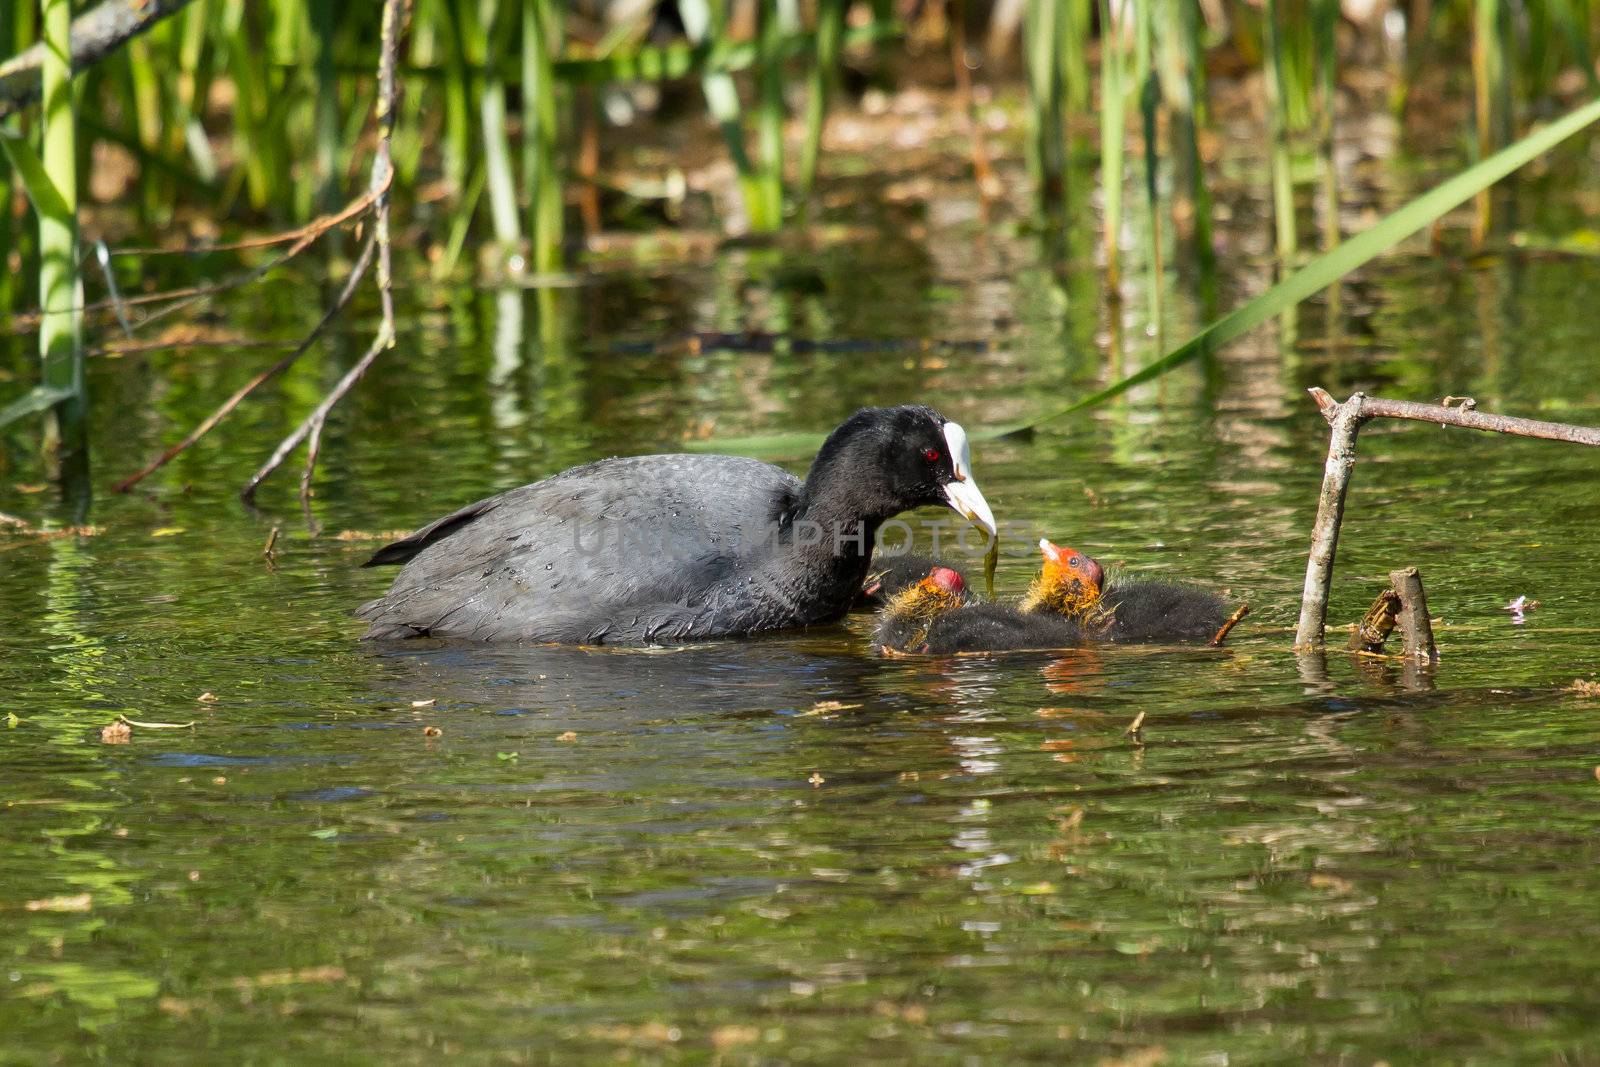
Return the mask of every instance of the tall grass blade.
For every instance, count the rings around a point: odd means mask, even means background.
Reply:
[[[1285,70],[1284,37],[1280,23],[1279,0],[1267,0],[1265,16],[1265,56],[1267,63],[1265,81],[1269,126],[1269,147],[1273,198],[1276,248],[1281,266],[1280,276],[1292,267],[1297,251],[1297,236],[1289,138],[1288,89]]]
[[[529,228],[534,272],[547,273],[561,269],[564,237],[564,194],[559,158],[560,133],[557,112],[557,86],[552,67],[552,57],[561,34],[560,17],[556,0],[522,0],[522,36],[524,145],[525,173],[530,213]]]
[[[1216,314],[1216,265],[1212,223],[1213,210],[1199,143],[1199,132],[1205,121],[1205,59],[1199,6],[1186,0],[1165,0],[1167,73],[1162,84],[1172,113],[1172,148],[1190,224],[1190,238],[1199,280],[1200,303],[1206,315]]]
[[[1472,66],[1474,83],[1476,154],[1481,160],[1491,152],[1502,125],[1500,106],[1503,99],[1506,68],[1501,31],[1502,20],[1500,0],[1473,0]],[[1492,226],[1492,203],[1490,191],[1486,189],[1476,197],[1471,240],[1474,249],[1483,247]]]
[[[1091,408],[1203,354],[1217,350],[1369,262],[1508,175],[1600,119],[1600,98],[1595,99],[1424,193],[1334,249],[1320,255],[1254,299],[1210,325],[1160,359],[1093,394],[1036,419],[982,431],[973,436],[998,437],[1024,432],[1072,413]]]
[[[341,128],[339,110],[338,84],[334,69],[335,35],[338,6],[334,0],[311,0],[311,15],[316,48],[315,157],[317,184],[315,199],[316,210],[320,212],[334,210],[338,195],[338,170]]]
[[[473,150],[470,115],[472,80],[470,72],[472,65],[465,0],[439,0],[446,16],[445,23],[450,29],[446,58],[448,74],[444,83],[444,175],[448,186],[459,201],[463,194]]]
[[[758,38],[761,57],[758,69],[757,137],[761,159],[759,171],[763,218],[774,231],[781,225],[783,214],[784,125],[785,113],[783,82],[782,45],[788,28],[796,28],[797,17],[792,0],[780,0],[775,4],[757,4]]]
[[[845,0],[818,0],[816,37],[812,60],[809,90],[806,103],[805,134],[799,165],[798,185],[802,194],[810,193],[817,171],[828,101],[837,73],[841,41],[844,28]]]
[[[517,24],[510,16],[511,0],[503,4],[496,0],[481,0],[479,13],[484,39],[482,60],[483,84],[479,99],[479,108],[492,224],[499,251],[499,268],[505,269],[522,239],[516,181],[513,171],[507,121],[505,81],[499,72],[501,57],[509,45],[512,27]]]
[[[1065,194],[1066,162],[1061,36],[1064,6],[1059,0],[1030,0],[1024,16],[1024,53],[1029,91],[1026,160],[1041,206],[1049,211],[1059,210]]]
[[[1158,113],[1161,97],[1160,77],[1153,59],[1155,26],[1151,0],[1135,0],[1143,71],[1140,99],[1144,154],[1144,183],[1148,221],[1148,235],[1146,255],[1150,297],[1150,321],[1159,346],[1164,319],[1163,306],[1162,208],[1159,192],[1159,158]]]
[[[1107,289],[1113,300],[1120,297],[1120,242],[1124,172],[1126,95],[1124,87],[1125,65],[1123,31],[1117,14],[1124,0],[1100,0],[1102,53],[1101,58],[1102,95],[1101,104],[1101,182],[1103,201],[1103,228],[1102,241],[1105,264]]]
[[[30,189],[39,219],[39,270],[41,386],[59,396],[46,418],[44,446],[49,465],[66,481],[87,482],[87,403],[81,335],[81,284],[77,264],[77,147],[74,92],[70,62],[71,0],[44,0],[40,30],[46,53],[42,66],[41,149],[37,168],[28,159],[19,169]],[[28,155],[9,145],[13,161]]]
[[[740,100],[731,75],[725,70],[708,67],[700,78],[708,109],[727,145],[735,168],[742,199],[751,229],[758,232],[777,230],[778,220],[767,215],[766,202],[761,173],[747,151],[742,123]],[[710,0],[679,0],[679,11],[690,41],[697,46],[707,46],[720,35],[720,11],[713,11]]]

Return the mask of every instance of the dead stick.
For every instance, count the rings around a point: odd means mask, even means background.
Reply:
[[[1133,739],[1134,743],[1141,746],[1144,744],[1142,728],[1146,717],[1146,711],[1140,711],[1124,732]]]
[[[130,39],[145,32],[157,23],[184,8],[192,0],[146,0],[136,3],[123,0],[107,0],[73,20],[70,32],[70,65],[77,74],[116,50]],[[46,47],[40,42],[0,64],[0,118],[8,117],[40,97],[41,71]]]
[[[395,76],[399,41],[409,17],[410,0],[385,0],[382,18],[380,59],[378,75],[379,88],[376,109],[378,139],[372,170],[371,188],[374,192],[375,238],[377,249],[377,273],[382,319],[377,335],[368,350],[311,413],[279,446],[239,493],[246,502],[252,501],[258,487],[304,439],[313,436],[319,446],[321,431],[328,413],[354,386],[381,353],[394,345],[395,328],[389,222],[390,190],[393,173],[390,148],[397,103],[397,81]],[[311,475],[317,458],[318,448],[308,450],[308,461],[301,480],[301,501],[309,499]]]
[[[1469,409],[1465,404],[1455,407],[1373,398],[1358,392],[1341,404],[1323,389],[1312,387],[1309,392],[1332,427],[1324,479],[1315,522],[1295,642],[1296,648],[1320,647],[1323,640],[1329,586],[1350,473],[1353,466],[1356,438],[1363,421],[1375,417],[1390,417],[1600,447],[1600,429],[1491,414]]]
[[[261,239],[262,243],[273,244],[291,240],[295,243],[277,257],[263,264],[214,283],[182,289],[124,297],[120,302],[125,308],[173,300],[170,306],[159,309],[132,325],[137,330],[195,302],[258,280],[307,249],[328,231],[352,219],[371,207],[377,194],[370,189],[354,199],[337,213],[320,217],[295,230]],[[24,333],[38,328],[41,314],[34,312],[12,318],[10,333]],[[105,300],[83,305],[79,310],[85,314],[113,310],[117,302]],[[250,246],[248,241],[236,246],[220,246],[221,249]],[[115,255],[132,254],[118,250]],[[208,248],[199,251],[208,252],[219,250]]]
[[[261,555],[271,561],[275,554],[274,549],[281,532],[281,527],[275,525],[271,530]]]
[[[1400,596],[1392,587],[1381,592],[1352,633],[1347,646],[1350,651],[1377,653],[1382,651],[1389,635],[1395,627],[1401,605]]]
[[[1438,657],[1433,635],[1423,585],[1417,568],[1409,567],[1390,572],[1390,581],[1400,600],[1399,624],[1403,637],[1403,652],[1407,659],[1430,662]]]
[[[1240,605],[1219,629],[1209,644],[1215,646],[1220,646],[1237,624],[1249,614],[1251,609],[1248,602]]]
[[[116,492],[125,492],[192,446],[225,418],[248,396],[263,384],[285,371],[314,343],[348,303],[373,258],[375,239],[369,238],[338,297],[319,322],[296,348],[270,367],[258,374],[226,400],[181,441],[167,450],[141,470],[127,477],[113,487]]]
[[[1600,428],[1596,428],[1486,413],[1466,408],[1392,400],[1378,397],[1364,396],[1361,405],[1361,418],[1388,417],[1593,446],[1600,446]],[[1342,406],[1324,390],[1314,387],[1309,390],[1325,418],[1332,422]]]
[[[1324,475],[1313,532],[1295,641],[1295,648],[1316,648],[1323,644],[1328,594],[1347,489],[1355,458],[1355,445],[1361,423],[1365,396],[1358,391],[1334,411]]]

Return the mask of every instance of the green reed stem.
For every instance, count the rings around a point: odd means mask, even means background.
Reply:
[[[218,34],[212,31],[221,24],[217,5],[207,0],[199,1],[179,14],[179,39],[176,52],[176,92],[173,138],[189,155],[196,174],[204,184],[212,184],[217,178],[217,163],[201,119],[215,69],[217,49],[209,44]]]
[[[1112,0],[1100,0],[1102,53],[1101,60],[1102,97],[1101,104],[1101,180],[1104,212],[1102,242],[1106,268],[1106,283],[1113,300],[1120,295],[1120,244],[1125,146],[1124,142],[1126,97],[1124,86],[1125,59],[1122,33]]]
[[[1166,0],[1164,46],[1166,72],[1162,86],[1171,111],[1173,154],[1190,221],[1190,234],[1203,306],[1208,316],[1215,314],[1216,292],[1216,268],[1212,226],[1212,205],[1199,144],[1199,129],[1203,123],[1205,83],[1204,57],[1199,8],[1188,0]]]
[[[564,234],[564,194],[559,159],[559,129],[557,113],[557,85],[552,72],[552,56],[562,33],[556,0],[522,0],[522,53],[523,73],[524,173],[530,210],[529,227],[533,270],[540,274],[561,269]]]
[[[1297,253],[1297,235],[1291,161],[1288,137],[1287,90],[1284,71],[1284,42],[1279,22],[1280,16],[1278,0],[1267,0],[1265,16],[1266,44],[1264,57],[1267,64],[1265,84],[1269,125],[1271,178],[1272,182],[1276,245],[1279,259],[1285,271],[1291,267]]]
[[[741,117],[741,108],[736,88],[730,74],[725,70],[707,68],[701,78],[708,109],[724,138],[735,166],[739,186],[751,229],[758,232],[777,230],[780,219],[769,214],[767,197],[763,176],[747,151]],[[714,10],[709,0],[679,0],[679,11],[690,41],[697,46],[705,46],[721,37],[721,6]]]
[[[314,116],[316,149],[315,160],[317,183],[315,206],[318,211],[331,211],[336,205],[339,192],[337,182],[341,127],[339,111],[338,83],[334,70],[334,51],[337,16],[336,0],[311,0],[311,15],[316,47],[316,96]]]
[[[513,172],[507,122],[505,82],[498,72],[500,56],[509,45],[511,27],[515,24],[508,14],[510,4],[502,5],[496,0],[481,0],[479,14],[484,34],[482,67],[484,82],[479,105],[491,218],[496,241],[500,247],[502,262],[521,242],[522,236],[517,198],[517,182]]]
[[[1483,159],[1493,152],[1502,123],[1497,111],[1504,94],[1506,71],[1505,55],[1500,31],[1502,20],[1499,0],[1474,0],[1473,17],[1472,63],[1474,81],[1476,159]],[[1474,200],[1474,215],[1471,233],[1472,248],[1482,248],[1492,227],[1492,206],[1491,191],[1485,188]]]
[[[758,38],[761,57],[758,67],[757,139],[761,155],[760,176],[760,191],[762,198],[762,216],[773,231],[781,227],[783,208],[784,117],[782,47],[787,21],[793,23],[793,7],[779,2],[776,9],[767,4],[758,4]]]
[[[1060,210],[1065,195],[1066,165],[1065,125],[1063,108],[1062,37],[1064,5],[1056,0],[1029,0],[1024,16],[1024,51],[1029,89],[1026,160],[1041,206],[1050,211]]]
[[[1318,119],[1323,199],[1323,251],[1334,248],[1341,240],[1339,187],[1335,151],[1337,88],[1337,29],[1340,11],[1339,0],[1315,0],[1313,12],[1319,87]]]
[[[450,28],[450,39],[446,54],[447,75],[444,85],[444,141],[443,152],[444,174],[447,184],[459,201],[462,196],[473,150],[470,114],[472,83],[466,17],[463,6],[464,0],[439,0],[446,15],[444,22]]]
[[[1153,60],[1155,26],[1151,0],[1136,0],[1135,8],[1143,75],[1140,93],[1140,106],[1144,153],[1144,184],[1148,217],[1148,235],[1146,252],[1151,322],[1159,342],[1164,321],[1163,299],[1162,209],[1159,193],[1159,156],[1158,113],[1161,97],[1161,86],[1157,67]]]
[[[1063,108],[1067,116],[1086,116],[1090,105],[1091,86],[1087,47],[1092,25],[1092,0],[1058,0],[1060,13],[1059,58]]]
[[[71,0],[43,0],[41,30],[46,49],[42,67],[41,162],[50,193],[34,198],[39,220],[39,267],[41,386],[61,393],[46,417],[44,449],[58,475],[87,471],[87,404],[81,336],[81,285],[77,265],[77,152],[74,92],[70,59]]]
[[[798,186],[803,194],[811,192],[817,171],[829,96],[837,76],[837,69],[844,26],[845,0],[818,0],[817,25],[815,46],[812,57],[810,84],[806,103],[805,134],[799,165]]]

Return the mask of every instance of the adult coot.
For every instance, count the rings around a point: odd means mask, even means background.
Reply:
[[[994,516],[973,478],[968,440],[962,427],[923,405],[860,410],[828,436],[803,482],[776,466],[741,457],[679,454],[618,458],[592,463],[469,505],[376,552],[365,566],[405,564],[386,595],[357,609],[371,623],[366,640],[434,636],[490,641],[638,645],[730,636],[831,621],[843,615],[863,585],[878,526],[904,509],[943,503],[994,534]]]

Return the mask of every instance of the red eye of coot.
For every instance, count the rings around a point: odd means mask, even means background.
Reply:
[[[938,449],[930,447],[922,451],[923,458],[929,462],[936,462],[940,457],[940,453]]]

